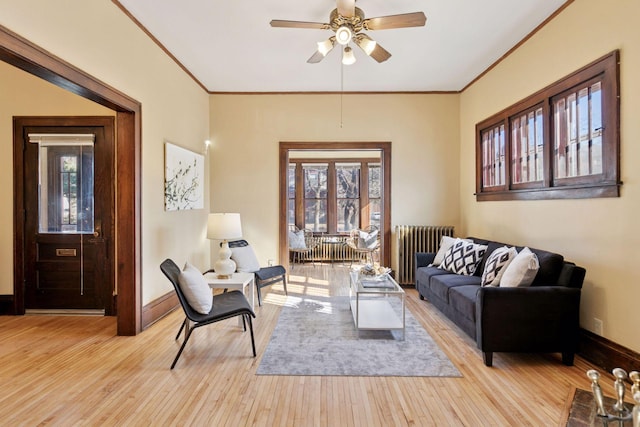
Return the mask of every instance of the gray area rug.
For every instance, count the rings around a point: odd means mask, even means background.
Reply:
[[[402,331],[360,331],[359,338],[350,309],[348,296],[305,298],[289,296],[280,316],[257,371],[257,375],[364,376],[413,376],[436,377],[461,377],[457,369],[407,309],[405,323],[405,339],[402,341]]]

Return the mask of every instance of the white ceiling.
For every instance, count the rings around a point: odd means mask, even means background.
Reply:
[[[357,63],[342,67],[340,50],[335,49],[319,64],[307,64],[307,60],[316,50],[316,42],[325,40],[333,33],[327,30],[271,28],[270,19],[322,22],[328,22],[331,10],[335,8],[335,0],[185,0],[119,0],[120,4],[133,16],[210,92],[331,92],[344,90],[348,92],[425,91],[459,91],[501,57],[564,4],[565,0],[359,0],[356,5],[363,10],[366,18],[422,11],[428,16],[426,26],[366,32],[393,55],[388,61],[379,64],[355,46]],[[343,88],[341,82],[341,68],[344,72]]]

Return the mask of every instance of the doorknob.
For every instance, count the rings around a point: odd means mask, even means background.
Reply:
[[[96,220],[95,222],[93,235],[97,238],[98,237],[100,237],[102,233],[101,220]]]

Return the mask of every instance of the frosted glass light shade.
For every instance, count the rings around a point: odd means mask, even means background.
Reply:
[[[356,62],[356,59],[352,49],[348,46],[345,46],[344,50],[343,51],[342,63],[345,65],[350,65]]]

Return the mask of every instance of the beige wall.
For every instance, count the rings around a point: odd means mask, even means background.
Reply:
[[[166,257],[172,257],[181,265],[187,258],[200,268],[208,267],[210,246],[204,237],[209,203],[207,186],[205,190],[205,209],[179,212],[164,212],[164,141],[167,140],[197,152],[204,152],[204,141],[209,138],[209,115],[208,94],[189,77],[128,18],[114,3],[107,1],[68,0],[63,3],[45,0],[32,1],[2,0],[0,4],[0,24],[140,102],[142,106],[142,281],[143,303],[147,303],[171,290],[171,285],[159,270],[159,264]],[[1,252],[11,254],[3,231],[0,235]],[[6,292],[7,273],[0,270],[3,289],[0,293]],[[38,109],[20,109],[19,114],[38,114]],[[15,114],[8,105],[2,117]],[[4,92],[0,92],[0,104],[4,103]],[[2,173],[10,174],[12,169],[4,169]]]
[[[340,95],[211,95],[211,211],[241,212],[244,235],[255,247],[261,262],[278,257],[278,184],[278,149],[280,141],[320,141],[324,142],[355,141],[390,141],[392,145],[392,195],[391,224],[444,224],[459,225],[458,121],[459,95],[344,95],[342,124],[341,128]]]
[[[617,0],[612,3],[595,0],[577,0],[515,52],[461,95],[460,129],[461,139],[460,151],[461,213],[466,233],[518,244],[523,244],[556,251],[587,269],[581,304],[581,326],[593,331],[593,318],[604,321],[603,336],[635,351],[640,351],[639,317],[638,302],[640,298],[640,273],[636,265],[640,238],[640,224],[637,219],[640,208],[640,169],[636,164],[640,156],[640,122],[637,115],[640,110],[640,79],[636,76],[640,65],[640,26],[636,25],[640,12],[640,3],[636,0]],[[623,184],[620,198],[536,201],[476,202],[473,193],[475,189],[475,124],[615,49],[621,50],[621,171]]]

